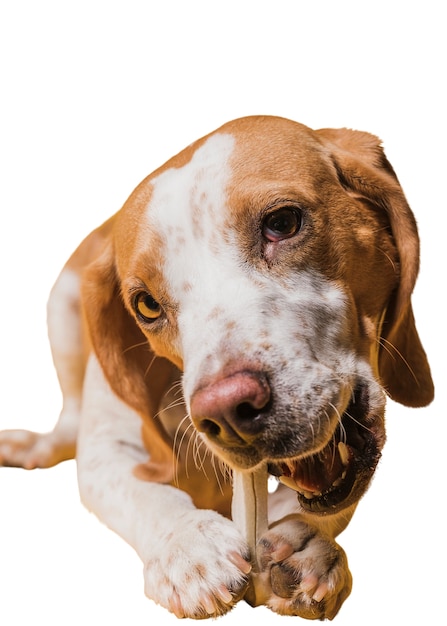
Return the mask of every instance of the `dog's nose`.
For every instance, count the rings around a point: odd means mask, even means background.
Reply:
[[[219,444],[227,446],[236,445],[240,446],[250,442],[262,431],[264,426],[262,416],[266,409],[271,397],[270,387],[264,374],[258,372],[242,371],[233,374],[198,390],[192,396],[190,406],[192,419],[197,429]]]

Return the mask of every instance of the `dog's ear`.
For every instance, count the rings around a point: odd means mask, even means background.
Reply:
[[[378,366],[382,384],[391,398],[407,406],[425,406],[433,400],[434,390],[429,365],[416,328],[411,303],[411,296],[419,269],[419,240],[415,220],[393,169],[385,155],[379,139],[367,133],[345,129],[323,129],[317,132],[329,150],[341,184],[349,191],[368,200],[381,210],[386,212],[399,257],[400,276],[398,286],[390,298],[384,317],[381,334]]]
[[[169,482],[172,477],[172,445],[157,417],[158,406],[172,379],[174,366],[166,359],[155,356],[150,347],[147,340],[124,305],[121,295],[114,259],[113,244],[107,240],[101,255],[87,267],[83,275],[82,288],[83,311],[92,347],[107,380],[114,393],[141,416],[143,421],[143,439],[150,452],[150,462],[143,473],[145,478],[162,482]]]

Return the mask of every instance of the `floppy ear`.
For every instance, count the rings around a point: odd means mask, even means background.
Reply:
[[[348,191],[365,198],[387,214],[399,258],[400,272],[398,287],[391,296],[384,317],[381,334],[378,367],[383,386],[391,398],[407,406],[425,406],[433,400],[434,390],[428,361],[417,332],[410,299],[419,269],[419,240],[415,220],[392,167],[386,158],[379,140],[371,134],[345,129],[322,129],[317,132],[331,152],[331,156],[341,183]]]
[[[138,476],[161,482],[170,482],[172,478],[172,445],[161,424],[156,418],[159,404],[171,381],[175,367],[166,359],[155,356],[151,350],[147,340],[138,327],[135,321],[123,304],[114,259],[112,242],[107,242],[102,254],[86,268],[83,278],[82,295],[85,318],[92,346],[107,380],[115,394],[138,413],[143,418],[143,439],[150,453],[150,460],[143,472],[137,471]]]

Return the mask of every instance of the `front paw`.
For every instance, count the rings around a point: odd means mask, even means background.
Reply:
[[[274,525],[260,540],[257,550],[260,583],[264,586],[265,602],[268,607],[281,615],[294,615],[309,619],[333,619],[350,593],[352,585],[352,578],[349,570],[345,553],[335,541],[296,517],[291,516]]]
[[[5,430],[0,433],[0,465],[30,469],[51,467],[60,462],[67,459],[73,458],[75,453],[75,436],[71,436],[67,437],[55,431],[47,433],[37,433],[32,431],[22,430]]]
[[[212,511],[194,510],[187,512],[177,519],[175,528],[170,528],[160,539],[158,546],[146,560],[144,569],[145,587],[146,595],[178,616],[198,619],[222,615],[232,608],[237,601],[243,597],[251,568],[248,551],[245,543],[233,523]]]

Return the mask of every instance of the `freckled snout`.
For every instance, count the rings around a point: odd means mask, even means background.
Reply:
[[[270,400],[271,394],[270,388],[265,375],[259,372],[245,371],[240,371],[211,384],[201,388],[193,394],[190,405],[192,419],[197,429],[205,434],[215,443],[224,447],[235,446],[239,447],[251,442],[260,434],[264,427],[262,416],[266,410]]]

